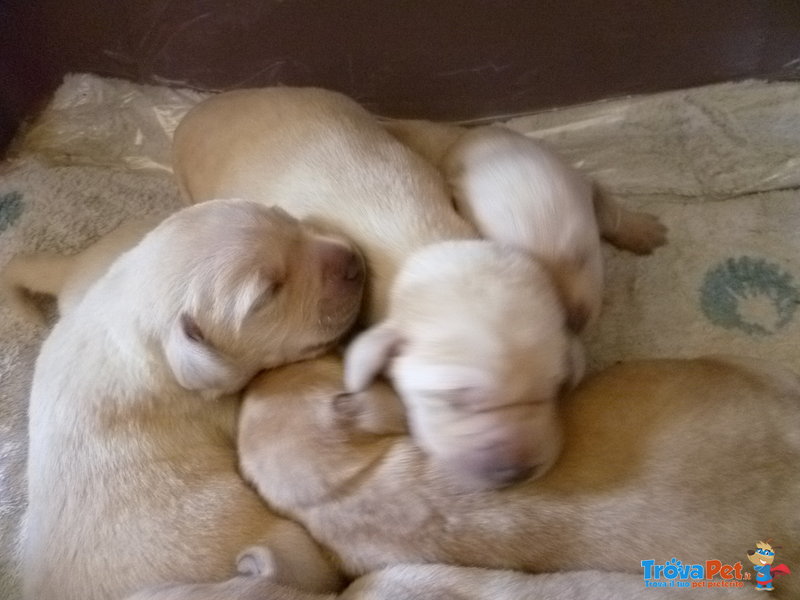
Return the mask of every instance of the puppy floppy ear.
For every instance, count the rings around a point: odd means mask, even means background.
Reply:
[[[357,336],[347,348],[344,359],[344,378],[345,388],[350,392],[357,392],[365,389],[387,365],[389,361],[397,352],[403,341],[401,334],[394,328],[384,323],[369,329]]]
[[[165,352],[168,364],[180,385],[187,389],[196,391],[209,390],[233,390],[244,385],[239,372],[222,356],[209,343],[195,320],[184,312],[176,321],[171,329],[165,344]]]

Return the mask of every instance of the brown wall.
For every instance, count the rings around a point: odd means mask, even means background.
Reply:
[[[67,71],[87,71],[145,82],[169,83],[207,89],[283,84],[324,86],[344,91],[384,115],[460,119],[512,114],[632,93],[642,93],[747,77],[800,78],[800,3],[796,0],[161,0],[0,0],[0,148],[7,142],[18,122],[51,92]]]

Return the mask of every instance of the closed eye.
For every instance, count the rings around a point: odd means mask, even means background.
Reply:
[[[252,305],[251,304],[250,314],[253,314],[263,309],[275,299],[281,292],[284,288],[285,284],[284,280],[271,280],[270,284],[265,289],[254,301]]]

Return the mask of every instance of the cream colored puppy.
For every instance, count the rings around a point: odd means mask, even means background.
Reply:
[[[339,578],[302,527],[275,516],[239,476],[236,466],[235,434],[240,390],[258,371],[314,355],[333,345],[354,321],[360,304],[363,279],[356,250],[338,237],[322,236],[280,210],[241,200],[219,200],[184,209],[163,222],[134,247],[121,255],[62,317],[43,344],[34,373],[30,405],[28,481],[29,502],[21,533],[21,556],[25,598],[32,600],[95,600],[119,598],[142,587],[171,581],[203,582],[230,577],[237,552],[249,544],[267,544],[274,553],[278,580],[318,590],[335,590]]]
[[[369,325],[403,323],[399,336],[380,349],[380,365],[365,351],[351,355],[354,386],[363,385],[394,360],[425,366],[426,380],[410,369],[389,370],[415,418],[414,433],[424,435],[423,443],[486,485],[500,485],[542,470],[557,450],[559,434],[548,411],[542,411],[539,403],[553,404],[560,383],[572,375],[568,349],[572,343],[553,283],[541,274],[541,267],[519,259],[517,251],[490,243],[452,245],[451,241],[477,238],[475,230],[454,211],[443,180],[435,167],[390,136],[366,110],[341,94],[313,88],[270,88],[230,92],[210,98],[189,112],[176,131],[174,141],[174,171],[187,197],[194,202],[217,196],[234,195],[280,205],[295,216],[312,219],[353,239],[366,255],[369,270],[365,319]],[[433,285],[426,298],[406,307],[403,300],[388,305],[398,272],[407,259],[406,278],[420,277]],[[512,404],[517,422],[505,421]],[[526,367],[511,370],[508,358]],[[521,335],[509,335],[508,328],[517,328]]]
[[[459,176],[456,170],[461,166],[475,167],[476,163],[466,160],[474,152],[479,152],[482,145],[481,138],[488,134],[489,142],[497,130],[507,131],[501,126],[475,127],[476,137],[461,142],[461,137],[471,130],[454,124],[419,120],[395,120],[383,122],[386,129],[397,139],[427,159],[443,172],[451,184],[459,185]],[[647,254],[666,242],[666,229],[654,215],[628,210],[606,194],[595,183],[593,194],[593,204],[600,235],[616,247],[639,254]],[[544,183],[543,190],[548,190],[548,178],[554,183],[563,178],[574,179],[577,174],[560,158],[540,142],[530,139],[533,146],[519,148],[519,154],[511,147],[505,148],[512,151],[503,153],[509,162],[518,162],[521,170],[532,169],[534,179]],[[491,189],[491,182],[503,186],[507,185],[477,163],[480,172],[468,173],[464,181],[471,180]],[[537,155],[544,152],[549,155],[545,160],[550,163],[554,160],[560,163],[553,172],[537,169],[532,165],[524,165],[527,160],[537,160]],[[480,205],[487,201],[477,197],[468,197],[461,200],[464,204],[476,202]],[[521,173],[514,173],[510,165],[506,167],[506,173],[512,170],[511,179],[518,182]],[[523,217],[528,209],[524,205],[514,205],[523,211],[517,215]],[[531,189],[531,183],[525,182],[522,187]],[[521,189],[513,190],[513,195],[520,195]],[[566,189],[575,188],[571,182]],[[497,192],[492,195],[497,200]]]
[[[442,167],[452,190],[457,210],[476,226],[484,237],[524,248],[545,264],[552,275],[566,308],[570,327],[577,334],[599,317],[603,296],[603,270],[599,231],[593,207],[591,184],[554,152],[539,142],[513,131],[497,126],[470,129],[449,148]]]
[[[189,111],[175,131],[173,145],[173,170],[184,194],[191,203],[219,197],[240,197],[282,207],[297,218],[311,219],[352,239],[366,256],[369,273],[367,280],[366,321],[372,323],[386,316],[388,297],[396,272],[407,257],[421,247],[446,240],[477,238],[476,230],[454,212],[446,186],[435,167],[389,135],[368,111],[346,96],[322,89],[280,87],[232,91],[212,96]]]
[[[578,333],[598,318],[603,299],[603,271],[600,237],[591,184],[555,152],[541,142],[501,126],[485,126],[468,129],[452,125],[422,121],[399,121],[386,124],[388,130],[439,167],[448,183],[458,212],[477,227],[485,238],[519,246],[529,251],[549,268],[567,310],[570,328]],[[633,224],[626,223],[624,229],[639,227],[647,238],[647,251],[664,242],[662,226],[651,216],[638,214]],[[598,195],[598,213],[612,209],[619,215],[634,215]],[[633,246],[633,250],[642,251],[641,246]]]
[[[266,373],[249,386],[241,414],[239,443],[242,471],[272,506],[303,523],[317,540],[335,553],[343,570],[352,577],[398,563],[434,562],[538,572],[591,569],[641,574],[644,560],[663,565],[674,556],[685,565],[719,559],[724,565],[742,562],[754,541],[768,536],[783,542],[781,561],[791,565],[800,561],[800,529],[795,502],[800,495],[800,434],[800,380],[792,373],[763,363],[741,359],[665,360],[619,364],[587,380],[563,402],[566,445],[557,465],[539,480],[499,490],[465,493],[422,454],[405,434],[395,412],[383,407],[398,401],[383,383],[359,394],[341,393],[341,363],[330,357]],[[783,578],[787,597],[797,597],[797,578]]]
[[[393,285],[388,318],[355,338],[346,353],[345,386],[352,391],[364,390],[385,369],[406,404],[411,432],[419,446],[440,464],[461,476],[467,486],[496,486],[545,473],[558,457],[562,436],[557,404],[558,393],[573,386],[583,374],[583,354],[580,344],[565,329],[565,314],[545,268],[521,251],[480,240],[432,244],[409,257]]]

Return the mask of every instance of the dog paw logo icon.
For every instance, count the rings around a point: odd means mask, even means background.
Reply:
[[[780,546],[774,547],[770,544],[771,540],[757,542],[755,550],[747,550],[748,558],[753,565],[756,572],[755,582],[757,590],[770,591],[774,589],[773,582],[775,577],[779,575],[787,575],[791,573],[790,569],[784,564],[774,565],[775,555],[775,548],[780,548]]]

